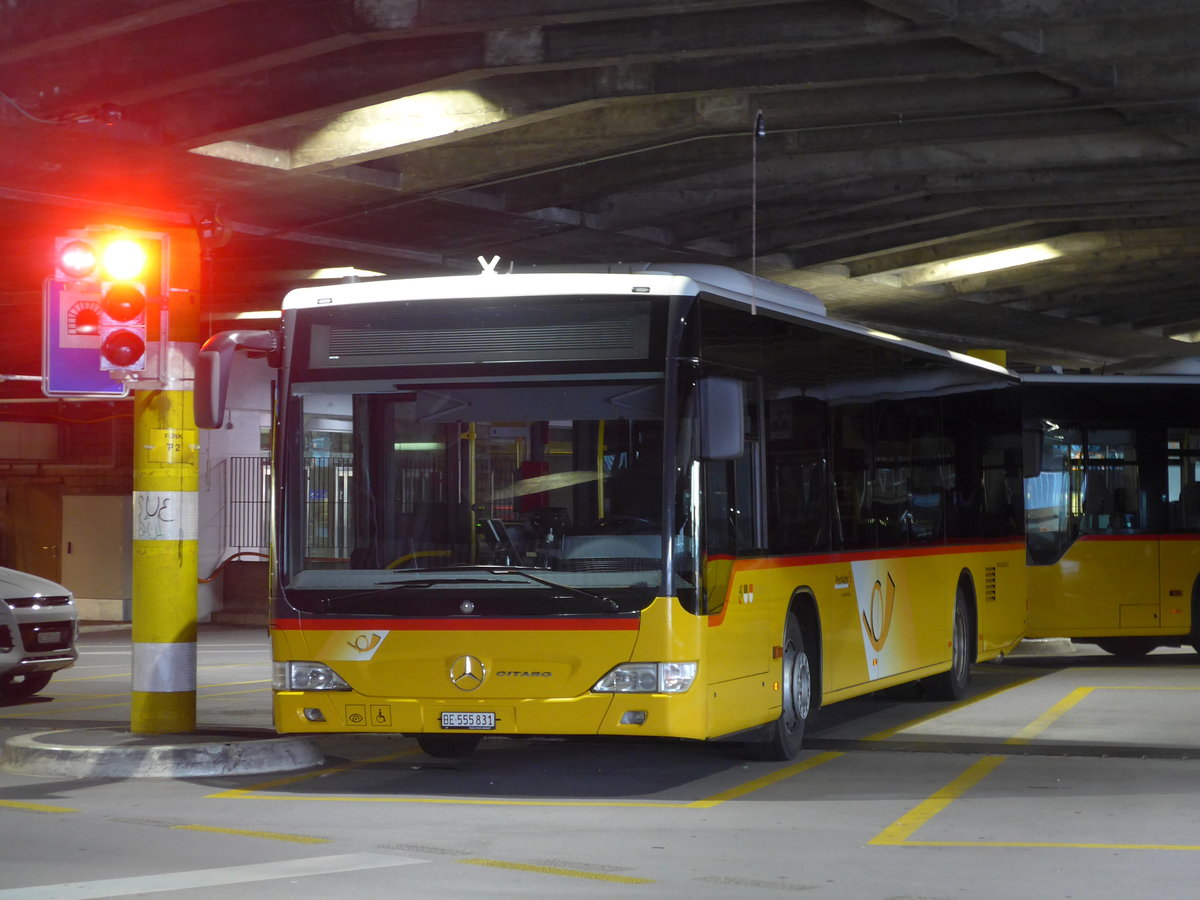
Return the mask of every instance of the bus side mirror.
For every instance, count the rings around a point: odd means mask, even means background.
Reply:
[[[244,330],[219,332],[207,339],[199,351],[195,365],[194,415],[195,423],[199,428],[214,429],[221,427],[224,418],[230,371],[235,351],[240,349],[270,354],[276,353],[279,335],[275,331]]]
[[[728,460],[740,457],[744,451],[745,407],[744,383],[734,378],[711,376],[700,379],[697,384],[699,427],[699,459],[704,460]]]

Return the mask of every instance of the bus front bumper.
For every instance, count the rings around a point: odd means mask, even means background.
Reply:
[[[500,699],[484,700],[368,697],[352,692],[314,691],[276,691],[273,705],[275,728],[281,733],[380,733],[435,734],[466,733],[482,736],[590,736],[603,735],[706,739],[706,712],[701,691],[694,689],[680,694],[619,694],[591,693],[574,698]]]

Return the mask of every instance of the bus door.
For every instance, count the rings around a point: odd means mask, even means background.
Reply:
[[[702,498],[703,594],[709,618],[712,651],[708,661],[709,680],[717,683],[762,673],[770,666],[770,645],[780,640],[772,631],[762,584],[756,585],[756,569],[742,569],[737,565],[740,559],[760,555],[763,541],[761,490],[762,462],[759,430],[761,404],[757,387],[746,384],[745,452],[734,460],[706,461],[702,465]]]
[[[1030,635],[1082,637],[1161,628],[1159,596],[1159,544],[1150,526],[1147,499],[1139,475],[1139,454],[1134,429],[1056,425],[1046,432],[1041,472],[1026,484],[1030,574]]]
[[[1163,627],[1175,629],[1187,628],[1196,634],[1196,623],[1192,621],[1193,594],[1200,576],[1200,428],[1171,427],[1166,430],[1166,486],[1168,533],[1164,534],[1160,546],[1160,597]]]

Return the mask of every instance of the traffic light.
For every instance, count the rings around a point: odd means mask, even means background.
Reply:
[[[145,369],[146,355],[147,286],[144,281],[149,257],[142,243],[132,238],[118,237],[105,244],[101,251],[101,289],[99,331],[100,341],[100,366],[102,370],[117,370],[140,371]]]
[[[157,314],[164,292],[164,235],[116,228],[84,229],[56,240],[56,275],[84,299],[74,305],[73,331],[81,335],[95,334],[99,337],[99,369],[113,373],[142,372],[146,369],[148,316]]]

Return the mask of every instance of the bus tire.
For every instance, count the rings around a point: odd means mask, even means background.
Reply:
[[[811,720],[814,710],[812,661],[806,649],[804,632],[795,614],[789,613],[785,622],[781,675],[782,709],[778,719],[762,728],[760,739],[745,743],[746,755],[757,760],[786,761],[793,759],[800,750],[807,724]]]
[[[1130,659],[1145,656],[1161,644],[1155,637],[1112,637],[1096,639],[1096,644],[1104,651],[1115,656]]]
[[[421,750],[429,756],[436,758],[460,758],[472,755],[481,740],[481,736],[466,734],[418,734],[416,740]]]
[[[930,699],[945,700],[958,700],[964,698],[969,680],[973,654],[971,644],[973,631],[970,612],[964,591],[961,585],[956,592],[956,597],[951,642],[951,668],[946,672],[925,680],[925,693]]]

